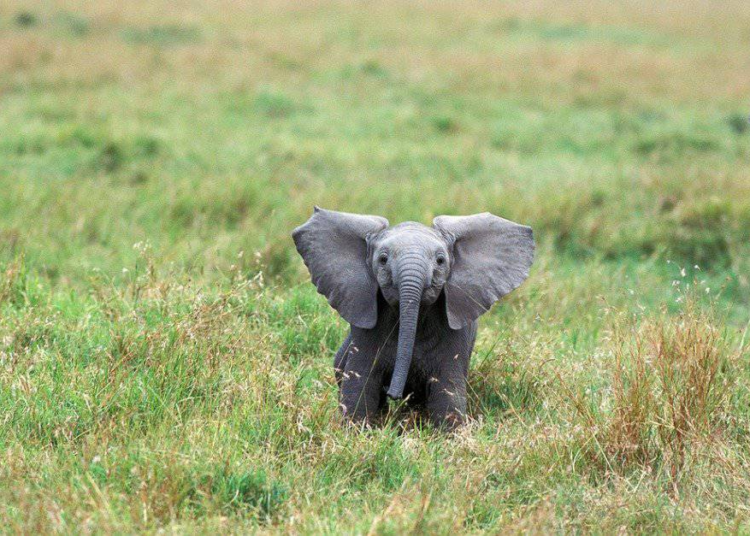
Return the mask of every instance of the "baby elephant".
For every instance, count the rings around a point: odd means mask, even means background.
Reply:
[[[344,415],[352,420],[371,422],[386,405],[386,396],[401,400],[406,394],[408,403],[425,407],[434,423],[452,428],[463,422],[465,416],[468,366],[477,332],[477,319],[498,300],[515,289],[527,278],[535,254],[532,229],[487,213],[465,216],[441,216],[434,219],[432,228],[411,221],[392,226],[382,217],[330,211],[315,207],[314,214],[307,222],[293,231],[293,238],[318,290],[351,326],[350,333],[335,356],[334,367]]]

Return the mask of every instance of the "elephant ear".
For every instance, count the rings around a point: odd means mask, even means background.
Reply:
[[[493,303],[520,286],[527,277],[533,260],[535,247],[532,229],[488,213],[466,216],[440,216],[434,219],[433,226],[445,236],[449,243],[453,243],[453,263],[450,275],[445,285],[446,307],[449,324],[452,329],[462,328],[490,309]]]
[[[306,223],[296,228],[292,234],[297,250],[308,268],[319,293],[325,295],[330,304],[346,320],[354,326],[365,329],[372,329],[377,321],[377,283],[367,264],[367,243],[368,237],[388,227],[388,221],[384,218],[376,216],[360,215],[326,210],[315,207],[314,213]]]

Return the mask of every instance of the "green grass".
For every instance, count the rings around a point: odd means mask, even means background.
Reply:
[[[518,532],[750,532],[750,373],[745,346],[750,307],[750,133],[747,105],[750,12],[744,2],[666,2],[656,11],[646,2],[515,3],[293,2],[108,2],[47,2],[37,6],[14,0],[0,6],[0,525],[7,532],[217,532],[434,534]],[[348,427],[339,418],[331,360],[347,328],[312,286],[289,236],[316,206],[428,223],[436,215],[489,211],[535,227],[538,257],[527,284],[482,319],[470,376],[470,425],[447,436],[407,411],[394,406],[385,424],[369,431]]]

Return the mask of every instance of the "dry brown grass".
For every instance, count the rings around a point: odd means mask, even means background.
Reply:
[[[607,436],[608,447],[614,457],[626,465],[633,462],[649,467],[662,463],[669,467],[670,474],[675,478],[683,468],[694,442],[709,442],[722,431],[722,422],[732,390],[731,385],[734,368],[739,357],[737,350],[729,348],[720,335],[718,324],[712,316],[698,310],[692,301],[677,317],[652,321],[641,326],[626,339],[618,332],[612,383],[614,401],[613,414]]]

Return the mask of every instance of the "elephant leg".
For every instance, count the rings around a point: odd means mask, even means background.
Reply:
[[[351,333],[349,333],[334,357],[334,367],[335,379],[337,386],[341,389],[343,374],[346,367],[347,358],[352,344],[352,340]]]
[[[361,422],[372,423],[382,407],[384,398],[382,378],[383,373],[380,367],[375,366],[356,351],[350,352],[341,376],[340,405],[345,417],[354,422]]]
[[[454,371],[448,374],[441,374],[431,379],[428,388],[428,394],[426,408],[432,424],[452,430],[459,426],[465,421],[467,402],[466,390],[467,386],[466,375],[459,371]]]
[[[451,332],[452,337],[448,339],[432,354],[438,358],[427,383],[427,400],[426,407],[430,420],[436,425],[449,429],[453,429],[464,423],[466,419],[467,401],[467,382],[470,357],[472,353],[476,336],[477,322],[473,323],[460,331]]]

